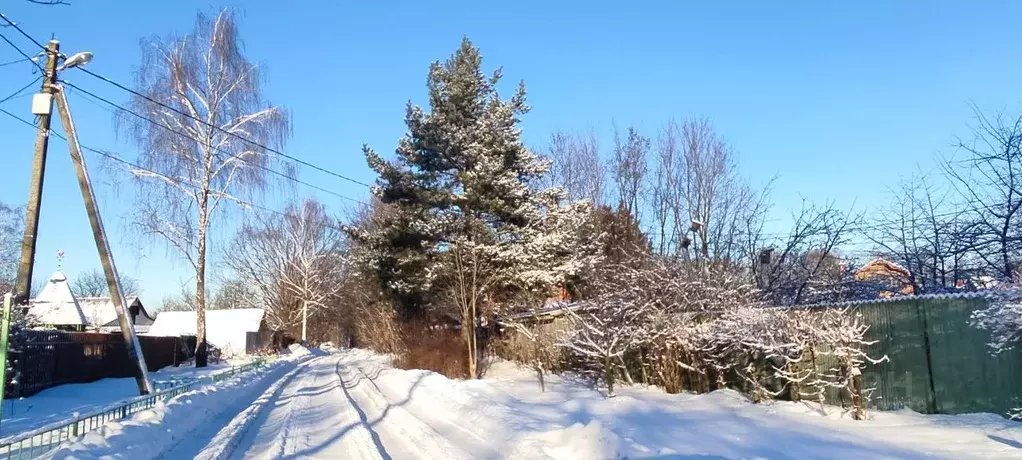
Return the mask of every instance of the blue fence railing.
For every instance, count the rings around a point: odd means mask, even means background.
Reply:
[[[55,448],[61,443],[85,434],[102,426],[108,421],[124,419],[135,413],[154,407],[158,402],[167,401],[182,394],[196,389],[201,385],[215,383],[228,379],[238,374],[261,367],[272,361],[260,358],[250,363],[201,377],[158,382],[154,393],[138,397],[116,405],[78,415],[74,417],[56,422],[0,440],[0,459],[33,459],[46,453]]]

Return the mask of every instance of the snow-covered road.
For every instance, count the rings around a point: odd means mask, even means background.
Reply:
[[[389,398],[363,371],[359,362],[346,360],[347,355],[319,356],[305,362],[275,385],[271,386],[251,405],[240,401],[222,413],[238,414],[234,417],[214,420],[162,457],[167,458],[190,458],[203,459],[224,458],[247,459],[310,458],[383,459],[469,459],[477,456],[456,446],[444,436],[401,406],[408,401]]]
[[[54,458],[271,459],[283,458],[404,459],[470,459],[761,458],[799,459],[808,458],[1022,458],[1022,425],[991,414],[953,416],[916,414],[908,411],[872,413],[872,421],[851,421],[841,408],[779,401],[756,405],[729,389],[702,395],[670,395],[654,388],[622,387],[618,396],[609,400],[582,383],[551,374],[546,392],[540,392],[531,373],[508,362],[496,362],[483,380],[455,381],[429,371],[391,369],[386,358],[364,350],[345,350],[335,354],[283,361],[261,373],[182,397],[152,411],[139,413],[131,420],[112,424],[62,447]]]

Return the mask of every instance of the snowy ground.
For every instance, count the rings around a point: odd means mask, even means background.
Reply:
[[[71,417],[74,412],[84,413],[114,404],[120,401],[138,397],[138,390],[134,378],[111,378],[89,383],[64,385],[44,390],[30,397],[6,400],[3,403],[0,425],[0,438],[5,438],[46,425],[53,422]],[[226,370],[233,365],[239,366],[249,361],[248,359],[213,364],[200,370],[193,367],[167,367],[149,375],[158,389],[169,387],[174,383]]]
[[[825,416],[817,406],[782,402],[755,406],[733,391],[720,391],[705,395],[668,395],[655,389],[624,388],[611,400],[581,384],[552,377],[546,393],[540,393],[532,374],[509,363],[495,363],[485,381],[453,381],[432,372],[389,369],[381,358],[358,349],[279,363],[251,378],[192,393],[121,423],[115,423],[55,452],[54,458],[255,458],[444,459],[493,458],[535,459],[672,458],[1022,458],[1022,425],[991,414],[960,416],[925,416],[909,412],[875,413],[873,421],[849,421],[839,408],[829,407]]]

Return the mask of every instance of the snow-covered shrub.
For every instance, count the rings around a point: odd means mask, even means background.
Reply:
[[[991,334],[990,346],[993,354],[997,354],[1005,350],[1013,348],[1022,336],[1022,287],[1013,285],[990,291],[988,295],[988,303],[987,307],[974,311],[971,316],[970,323],[973,327],[987,331]]]
[[[865,340],[865,334],[869,328],[862,320],[861,314],[849,308],[822,309],[814,319],[816,325],[815,332],[816,336],[814,340],[818,347],[812,350],[814,357],[829,357],[833,364],[828,368],[814,374],[806,384],[817,389],[821,403],[824,401],[823,393],[828,388],[836,389],[848,395],[852,401],[852,417],[857,420],[864,418],[866,405],[874,388],[863,388],[862,370],[866,364],[877,364],[890,360],[886,355],[878,358],[873,358],[866,352],[865,348],[878,342]]]

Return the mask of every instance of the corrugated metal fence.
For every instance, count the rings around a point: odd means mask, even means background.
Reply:
[[[854,308],[870,326],[866,338],[879,341],[869,349],[874,358],[887,354],[889,362],[867,367],[864,373],[865,384],[876,388],[871,405],[881,410],[894,410],[907,407],[918,412],[950,414],[985,412],[1003,414],[1022,402],[1022,351],[1015,349],[993,355],[989,346],[990,335],[969,325],[969,319],[972,312],[987,305],[988,300],[982,296],[949,295],[945,296],[923,296],[869,303],[855,303]],[[843,305],[820,305],[812,309],[833,308]]]

